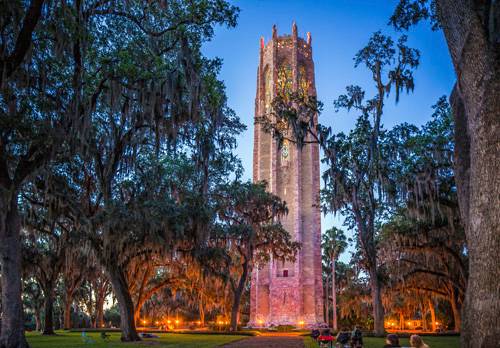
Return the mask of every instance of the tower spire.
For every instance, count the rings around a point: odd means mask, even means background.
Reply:
[[[292,28],[292,34],[295,39],[298,36],[297,31],[297,26],[295,21],[293,21]]]
[[[272,28],[272,38],[275,39],[277,38],[277,27],[275,23]]]

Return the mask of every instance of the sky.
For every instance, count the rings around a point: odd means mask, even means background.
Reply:
[[[322,124],[331,126],[334,132],[347,132],[354,126],[357,114],[342,111],[335,114],[332,101],[345,92],[345,87],[352,84],[359,85],[367,90],[367,97],[373,96],[373,82],[370,73],[362,67],[354,68],[353,56],[365,46],[372,34],[378,30],[396,40],[401,35],[386,24],[398,0],[228,0],[241,9],[236,28],[217,27],[214,39],[203,46],[205,56],[222,58],[224,62],[220,76],[227,88],[228,103],[248,129],[239,136],[236,152],[241,159],[245,170],[245,179],[251,179],[252,161],[254,105],[256,86],[256,74],[259,56],[259,40],[262,35],[267,43],[271,39],[272,25],[276,23],[278,35],[290,34],[293,21],[297,23],[299,36],[306,38],[306,32],[311,32],[316,85],[318,99],[324,103],[324,108],[319,120]],[[421,50],[420,64],[415,74],[415,90],[410,95],[402,94],[397,106],[393,96],[387,101],[382,121],[386,129],[403,122],[421,125],[429,120],[432,113],[432,107],[441,95],[449,95],[456,79],[442,31],[432,31],[428,23],[422,23],[407,33],[409,46]],[[354,233],[342,226],[342,216],[322,216],[322,231],[334,226],[343,228],[351,238]],[[339,258],[346,262],[350,257],[349,250]]]

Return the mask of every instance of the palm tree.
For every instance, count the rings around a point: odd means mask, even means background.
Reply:
[[[335,264],[338,258],[345,250],[348,244],[347,239],[344,232],[336,227],[332,227],[326,231],[322,236],[322,249],[325,255],[331,263],[332,293],[333,321],[333,330],[337,330],[337,304],[336,295],[335,272]],[[327,320],[329,311],[328,308],[328,298],[327,296],[326,306]]]

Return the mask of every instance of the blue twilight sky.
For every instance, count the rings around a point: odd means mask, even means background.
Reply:
[[[278,35],[290,34],[293,20],[297,23],[299,36],[305,37],[307,32],[311,32],[318,98],[324,103],[324,110],[320,118],[321,123],[331,126],[334,132],[347,131],[353,127],[357,114],[344,112],[334,113],[333,101],[345,91],[345,86],[352,84],[360,85],[368,91],[372,90],[371,74],[364,68],[354,68],[353,57],[367,42],[373,32],[380,30],[396,39],[399,35],[386,24],[398,0],[228,0],[241,9],[237,27],[233,29],[217,28],[215,38],[204,46],[204,53],[209,57],[221,57],[224,62],[220,77],[225,81],[230,106],[247,126],[247,131],[239,137],[237,152],[245,169],[245,178],[251,179],[252,159],[254,103],[256,88],[256,73],[258,62],[260,36],[270,41],[272,25],[277,24]],[[421,51],[421,63],[415,74],[415,91],[409,95],[403,94],[397,106],[392,98],[387,102],[382,122],[387,129],[403,121],[419,125],[429,120],[432,112],[431,107],[441,95],[449,95],[455,78],[445,40],[441,31],[432,32],[428,23],[423,23],[409,31],[408,45]],[[327,216],[322,218],[322,231],[334,225],[342,227],[342,217]],[[350,257],[348,252],[341,257],[345,261]],[[346,231],[350,237],[353,231]],[[367,93],[368,98],[374,94]]]

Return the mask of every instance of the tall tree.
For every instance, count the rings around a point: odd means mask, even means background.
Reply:
[[[68,27],[72,25],[71,21],[56,23],[55,4],[46,4],[44,0],[21,1],[3,1],[0,6],[0,111],[0,253],[3,284],[2,289],[2,312],[0,348],[23,348],[28,346],[24,336],[24,327],[21,297],[21,246],[20,241],[19,194],[22,186],[61,150],[69,137],[65,137],[72,118],[59,112],[62,100],[69,105],[72,97],[66,93],[72,74],[59,68],[68,64],[69,53],[61,49],[60,40],[53,40],[56,32],[65,32]],[[36,39],[36,45],[31,44]]]
[[[400,0],[390,21],[398,29],[407,29],[421,20],[431,18],[436,28],[440,27],[444,33],[457,79],[451,98],[455,123],[455,173],[461,214],[467,237],[467,248],[470,260],[468,287],[464,309],[464,317],[461,343],[465,347],[487,347],[496,345],[495,341],[500,334],[500,290],[497,285],[500,272],[497,251],[500,247],[499,223],[500,219],[500,169],[498,140],[500,136],[500,119],[498,115],[500,108],[500,4],[496,1],[462,0]]]
[[[347,239],[343,231],[335,227],[332,227],[326,231],[322,236],[322,244],[321,246],[324,254],[330,263],[331,267],[332,289],[333,324],[333,330],[338,331],[338,322],[337,317],[338,313],[337,308],[337,297],[336,274],[336,263],[338,258],[345,250],[347,246]],[[328,303],[328,299],[327,297],[326,306],[327,320],[328,318],[329,308]]]
[[[363,263],[369,275],[372,292],[374,317],[374,331],[381,336],[384,331],[384,313],[381,298],[381,281],[377,263],[377,247],[376,242],[377,224],[384,210],[386,168],[380,143],[381,123],[385,101],[393,87],[396,103],[401,92],[414,90],[413,71],[419,64],[419,52],[406,46],[406,37],[402,36],[395,45],[391,38],[376,32],[370,39],[368,45],[358,52],[355,58],[355,66],[363,64],[371,71],[377,94],[373,98],[365,101],[365,92],[358,86],[347,86],[347,94],[340,96],[335,103],[336,108],[354,109],[361,114],[353,131],[347,136],[340,134],[325,141],[325,158],[328,168],[323,177],[327,181],[323,196],[326,211],[339,211],[347,217],[347,223],[357,228],[358,244],[363,256]]]

